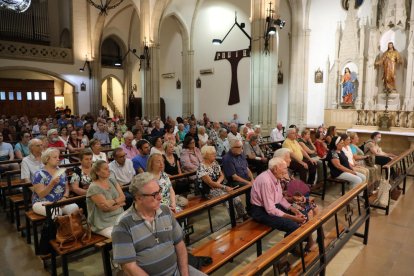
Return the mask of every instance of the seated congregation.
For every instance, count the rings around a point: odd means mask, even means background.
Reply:
[[[382,167],[398,156],[382,151],[380,146],[381,134],[375,131],[362,145],[356,133],[337,133],[334,126],[328,128],[320,127],[315,130],[304,129],[300,134],[296,126],[292,125],[285,131],[280,122],[267,138],[262,136],[260,125],[252,126],[250,122],[240,125],[235,122],[212,122],[206,117],[198,121],[194,117],[173,119],[168,117],[164,123],[159,117],[152,120],[136,118],[130,126],[122,119],[68,116],[29,119],[25,116],[2,117],[0,124],[0,172],[3,178],[9,171],[21,171],[17,174],[22,181],[31,183],[31,202],[27,203],[35,214],[45,219],[48,215],[47,205],[67,201],[71,204],[57,204],[51,218],[83,212],[93,233],[113,240],[113,261],[128,275],[136,275],[142,272],[152,275],[174,275],[178,272],[183,275],[204,275],[205,270],[188,256],[186,224],[179,219],[180,214],[195,207],[192,200],[199,197],[199,204],[229,196],[225,206],[230,214],[234,212],[235,226],[251,221],[268,226],[266,234],[275,229],[288,236],[322,211],[311,194],[325,187],[328,178],[344,181],[350,189],[367,181],[370,194],[376,194]],[[306,240],[305,252],[311,252],[316,245],[311,233]],[[10,190],[2,189],[2,195],[11,196]],[[233,196],[239,189],[245,189],[243,193]],[[15,135],[10,132],[11,125],[16,129]],[[20,216],[18,207],[16,215]]]

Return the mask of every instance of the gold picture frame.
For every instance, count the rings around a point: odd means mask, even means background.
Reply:
[[[315,83],[323,83],[323,70],[322,72],[320,68],[317,68],[319,69],[315,71],[315,75],[314,79]]]

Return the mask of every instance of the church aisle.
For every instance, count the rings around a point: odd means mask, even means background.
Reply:
[[[408,189],[405,195],[401,196],[391,211],[390,216],[383,216],[384,212],[373,210],[371,218],[370,232],[367,246],[362,249],[360,253],[347,270],[344,275],[363,275],[367,276],[374,275],[378,276],[383,275],[391,276],[394,275],[413,275],[414,245],[414,210],[414,190],[412,187],[414,182],[412,177],[407,177],[407,184]]]

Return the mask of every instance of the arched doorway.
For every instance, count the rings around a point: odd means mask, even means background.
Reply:
[[[107,76],[102,83],[102,106],[107,107],[109,111],[109,116],[112,117],[116,114],[121,115],[119,116],[125,117],[125,94],[123,89],[123,85],[116,77],[112,76]]]

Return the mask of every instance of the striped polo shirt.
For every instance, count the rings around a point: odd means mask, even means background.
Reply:
[[[137,212],[134,203],[130,208],[121,215],[113,229],[112,235],[113,253],[113,259],[115,263],[121,264],[136,261],[137,265],[150,275],[174,275],[178,274],[177,256],[175,250],[175,245],[182,241],[183,237],[183,233],[181,228],[175,219],[168,207],[161,205],[156,212],[155,219],[152,225],[141,217]]]

